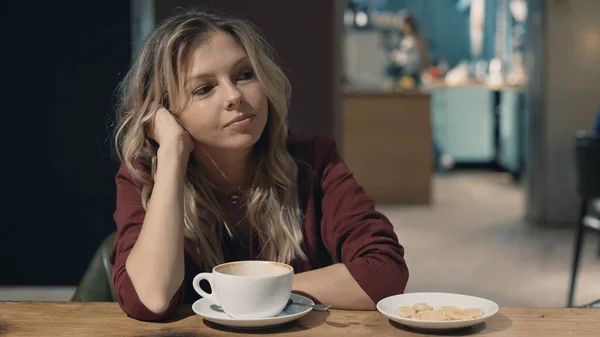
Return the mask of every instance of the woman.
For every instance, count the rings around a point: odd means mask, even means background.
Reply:
[[[400,11],[393,19],[394,24],[402,36],[399,48],[392,53],[392,64],[387,72],[394,78],[395,84],[403,76],[411,77],[415,83],[419,83],[421,74],[431,66],[427,44],[425,39],[419,29],[415,17],[405,11]],[[444,171],[452,169],[455,163],[452,156],[444,152],[438,141],[434,138],[433,145],[435,168]]]
[[[191,303],[199,298],[191,286],[194,275],[227,261],[257,259],[285,262],[295,267],[293,290],[338,308],[353,309],[374,309],[378,299],[404,291],[408,277],[403,248],[399,243],[390,222],[374,209],[373,202],[356,182],[340,157],[333,142],[326,138],[298,141],[289,140],[286,122],[290,89],[288,80],[274,61],[265,40],[249,22],[212,13],[191,11],[168,18],[146,40],[122,86],[122,106],[115,136],[118,154],[122,164],[116,176],[117,190],[117,237],[112,254],[114,287],[120,306],[129,316],[142,320],[162,320],[173,314],[181,303]]]
[[[395,24],[402,36],[398,49],[392,53],[392,59],[394,64],[397,68],[396,73],[402,76],[409,76],[418,81],[421,73],[430,66],[427,44],[418,27],[415,18],[411,15],[403,12],[397,15],[394,19]]]

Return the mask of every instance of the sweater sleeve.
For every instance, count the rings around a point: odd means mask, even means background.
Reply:
[[[384,215],[376,211],[374,201],[367,195],[362,187],[358,184],[340,156],[333,140],[325,139],[319,139],[316,149],[322,171],[320,182],[323,194],[322,206],[321,234],[325,245],[335,262],[345,264],[351,274],[360,286],[375,303],[388,296],[399,294],[404,292],[409,276],[408,268],[404,259],[404,248],[400,245],[391,223]]]
[[[149,310],[140,300],[126,269],[127,258],[137,239],[141,230],[145,214],[141,199],[141,186],[135,183],[133,178],[123,164],[116,175],[117,203],[114,217],[117,227],[117,234],[111,255],[111,262],[113,263],[112,276],[116,297],[121,308],[129,316],[136,319],[146,321],[158,321],[169,317],[176,312],[183,297],[183,289],[181,285],[174,296],[167,310],[163,313],[158,315]]]

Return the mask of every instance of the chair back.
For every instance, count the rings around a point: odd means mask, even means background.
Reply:
[[[71,300],[75,302],[116,302],[116,298],[111,278],[112,266],[109,259],[112,248],[116,237],[116,233],[112,233],[106,238],[105,238],[96,251],[89,264]]]
[[[583,198],[590,199],[600,198],[600,136],[586,131],[578,131],[575,137],[575,148],[576,170],[577,188],[578,192]]]

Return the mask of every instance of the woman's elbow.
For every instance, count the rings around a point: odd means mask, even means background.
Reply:
[[[146,298],[140,297],[139,301],[125,300],[121,298],[119,300],[119,304],[126,315],[136,320],[152,322],[162,321],[168,319],[172,314],[174,309],[171,302],[161,298]]]
[[[406,287],[408,283],[410,274],[409,271],[408,267],[405,261],[402,261],[399,265],[400,272],[398,286],[399,290],[398,288],[399,293],[404,293]]]
[[[358,306],[357,310],[368,311],[373,311],[377,309],[376,304],[373,300],[368,297],[367,298],[359,303],[358,302]]]
[[[387,267],[372,275],[367,280],[364,285],[365,289],[366,289],[370,299],[372,300],[373,308],[376,309],[377,302],[387,297],[403,294],[405,292],[409,278],[409,271],[404,261],[390,263]]]
[[[169,308],[171,303],[171,299],[167,299],[166,296],[158,296],[149,296],[141,297],[140,295],[140,300],[149,311],[157,317],[161,318],[165,318],[167,311]]]
[[[141,282],[136,285],[134,285],[132,281],[132,287],[137,295],[137,300],[129,298],[129,301],[133,300],[133,308],[141,307],[140,313],[144,316],[148,315],[153,321],[167,318],[177,305],[181,296],[180,292],[183,282],[183,276],[180,280],[171,280],[172,284],[160,284],[145,282]]]
[[[131,282],[129,278],[125,278],[115,285],[115,291],[118,302],[124,313],[128,316],[135,319],[143,321],[159,321],[167,319],[178,309],[178,305],[181,294],[178,292],[173,296],[169,296],[165,293],[142,288],[136,289]]]
[[[396,264],[395,268],[391,268],[389,273],[388,278],[383,279],[380,286],[382,288],[385,297],[392,296],[404,293],[406,289],[409,279],[409,272],[407,267],[404,262],[400,262]]]

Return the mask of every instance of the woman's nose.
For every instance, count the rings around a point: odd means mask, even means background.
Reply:
[[[239,89],[235,86],[235,85],[231,84],[226,86],[226,90],[224,102],[224,108],[227,110],[235,110],[239,109],[239,108],[243,102],[243,96]]]

